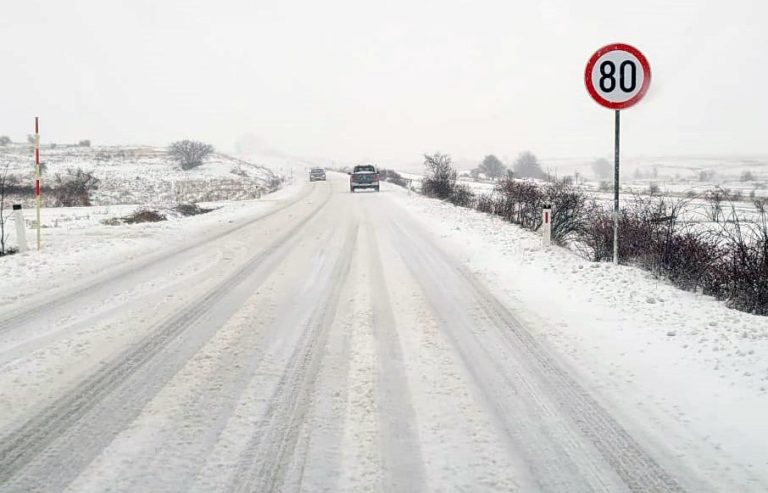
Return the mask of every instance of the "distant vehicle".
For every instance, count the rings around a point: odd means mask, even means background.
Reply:
[[[322,168],[312,168],[310,171],[309,177],[309,181],[311,182],[320,180],[321,181],[326,181],[326,173],[324,169]]]
[[[377,168],[374,165],[369,164],[365,165],[359,165],[355,166],[350,174],[350,191],[354,193],[356,189],[374,189],[377,193],[380,189],[379,180],[380,176]]]

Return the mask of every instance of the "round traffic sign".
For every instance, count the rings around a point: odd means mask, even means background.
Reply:
[[[637,103],[645,94],[650,84],[651,78],[651,71],[647,59],[639,50],[627,44],[615,43],[603,47],[593,54],[587,64],[584,77],[587,90],[595,101],[601,105],[611,109],[618,110],[627,108]]]

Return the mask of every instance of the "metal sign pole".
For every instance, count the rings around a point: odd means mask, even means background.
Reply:
[[[619,199],[619,189],[620,173],[619,169],[620,157],[620,110],[615,110],[615,148],[614,191],[614,227],[613,250],[613,260],[614,264],[618,264],[619,260],[618,249],[618,241],[619,237],[618,233],[619,225],[619,214],[620,210]]]
[[[651,68],[645,56],[637,49],[624,43],[613,43],[599,49],[588,60],[584,74],[584,80],[586,88],[591,97],[600,105],[615,111],[615,155],[614,184],[614,211],[613,263],[619,264],[619,247],[620,205],[619,201],[620,189],[620,110],[633,106],[646,94],[651,81]]]

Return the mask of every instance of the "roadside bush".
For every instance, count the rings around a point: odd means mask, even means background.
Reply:
[[[731,206],[730,221],[722,225],[720,234],[725,252],[720,258],[715,280],[720,297],[724,297],[723,291],[727,292],[727,300],[729,305],[740,310],[761,315],[768,315],[768,211],[764,202],[759,201],[755,203],[758,215],[757,221],[746,222],[738,217],[735,207]]]
[[[544,188],[545,202],[552,207],[551,232],[552,241],[560,245],[564,245],[568,243],[584,228],[589,216],[587,214],[587,198],[583,191],[568,180],[563,180],[548,184]],[[541,218],[541,212],[538,217]]]
[[[183,140],[172,143],[169,147],[167,152],[170,158],[176,162],[184,170],[189,170],[202,165],[206,158],[214,152],[214,148],[210,145],[197,141],[187,140]]]
[[[215,210],[211,208],[201,208],[198,204],[194,203],[189,203],[187,204],[180,204],[174,209],[178,212],[185,217],[204,214]]]
[[[481,212],[492,214],[494,213],[494,199],[492,195],[488,194],[481,194],[477,199],[476,209]]]
[[[532,181],[511,180],[505,179],[497,184],[496,191],[498,198],[494,208],[496,214],[513,223],[518,224],[527,229],[536,230],[540,226],[542,206],[545,198],[541,188]]]
[[[472,191],[467,185],[460,184],[454,186],[452,193],[448,200],[453,204],[458,206],[465,207],[473,207],[475,203],[475,195]]]
[[[593,199],[586,206],[586,214],[589,220],[584,222],[583,227],[579,229],[576,236],[575,249],[588,259],[595,262],[611,261],[613,254],[613,219],[611,211]]]
[[[380,172],[381,180],[389,182],[402,187],[407,187],[408,183],[400,174],[393,170],[387,169],[381,169]]]
[[[79,168],[75,170],[70,170],[63,176],[59,174],[55,175],[54,180],[53,192],[56,205],[62,207],[85,206],[91,206],[90,193],[98,188],[100,180],[91,173]]]
[[[658,195],[635,195],[624,202],[619,213],[619,259],[622,264],[637,266],[686,290],[699,292],[716,297],[736,309],[761,315],[768,315],[768,199],[754,199],[755,213],[748,220],[740,216],[732,201],[728,208],[726,202],[738,196],[718,187],[702,194],[706,204],[694,206],[704,210],[708,220],[716,223],[716,231],[705,223],[689,219],[694,211],[689,200]],[[546,204],[552,206],[552,240],[558,244],[569,246],[592,261],[610,261],[613,257],[613,210],[604,201],[588,197],[582,189],[565,179],[542,185],[530,180],[501,179],[491,194],[474,195],[467,185],[456,184],[456,173],[448,156],[437,154],[424,157],[429,173],[424,182],[424,195],[445,199],[462,207],[472,207],[481,212],[497,215],[526,229],[536,230],[541,226],[542,210]]]
[[[431,155],[424,154],[424,163],[427,168],[427,174],[422,183],[422,193],[427,196],[443,199],[450,199],[456,186],[457,172],[453,167],[451,157],[446,154],[436,153]]]
[[[159,222],[164,221],[168,218],[162,214],[154,210],[143,209],[137,211],[130,215],[121,218],[122,222],[128,224],[132,224],[152,222]]]

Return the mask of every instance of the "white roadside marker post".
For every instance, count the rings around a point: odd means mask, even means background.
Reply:
[[[621,43],[614,43],[601,48],[590,57],[584,75],[585,85],[591,97],[599,104],[615,111],[614,130],[614,196],[613,219],[614,224],[613,239],[613,262],[618,265],[619,259],[618,253],[620,208],[619,194],[620,122],[620,111],[636,104],[647,93],[651,80],[651,71],[648,61],[640,51],[629,45]]]
[[[21,253],[28,251],[28,246],[27,242],[23,215],[22,212],[22,204],[13,204],[12,208],[14,212],[14,221],[16,225],[17,241],[18,251]]]
[[[545,247],[551,245],[551,214],[552,210],[550,205],[545,205],[542,214],[542,242]]]

